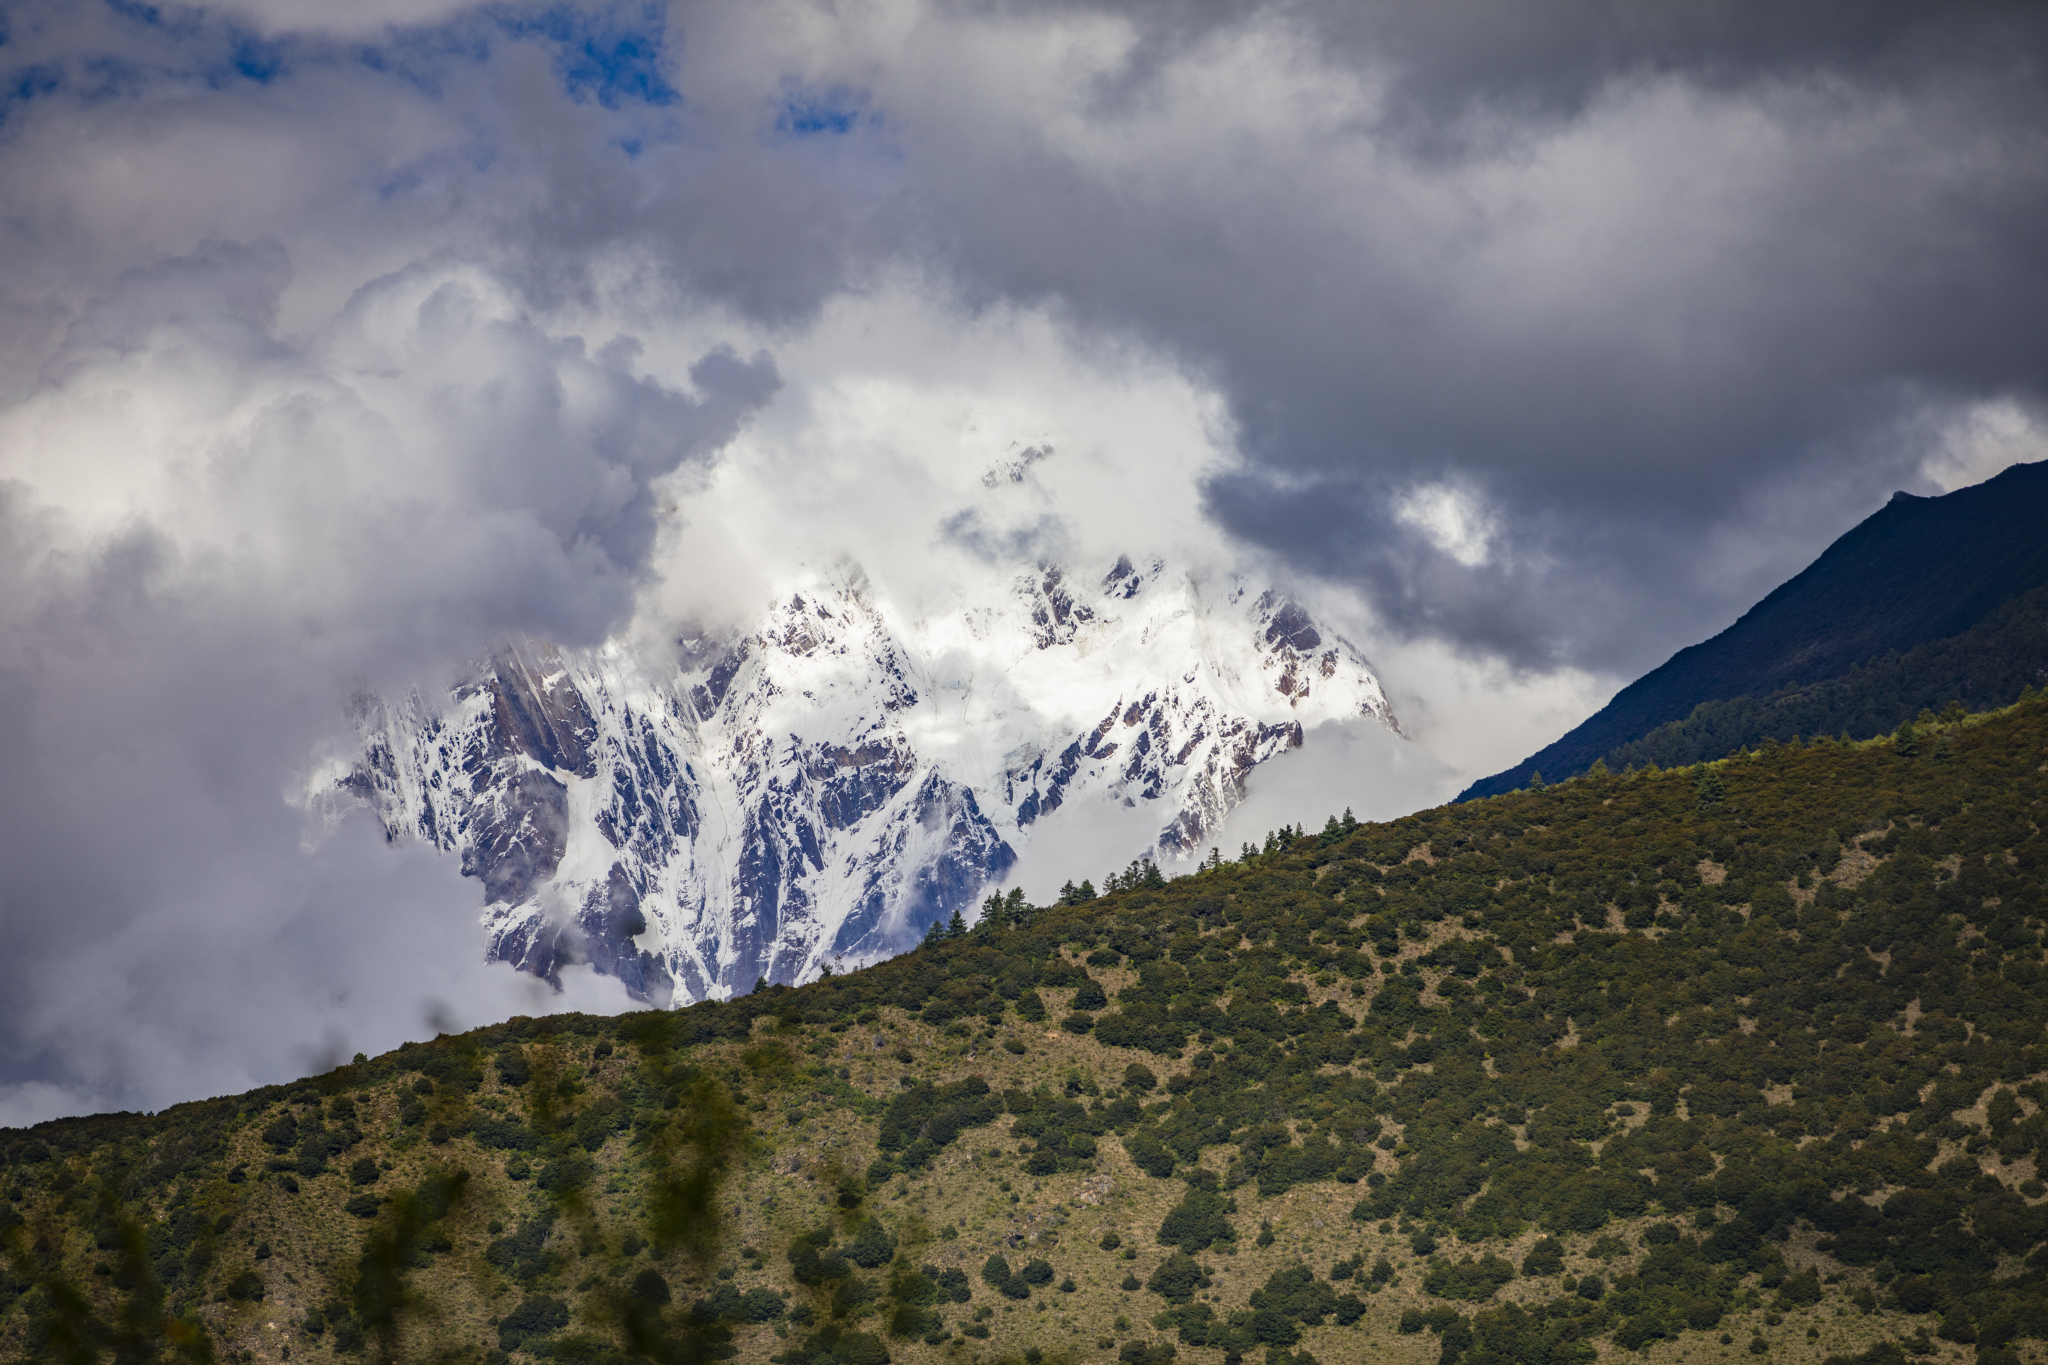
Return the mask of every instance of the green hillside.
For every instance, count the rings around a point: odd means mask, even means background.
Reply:
[[[1779,745],[1693,769],[1607,773],[1375,825],[1339,823],[1170,883],[1137,871],[1100,899],[1035,910],[1010,900],[976,929],[859,973],[670,1013],[516,1020],[239,1097],[2,1133],[0,1357],[42,1360],[767,1361],[785,1365],[975,1362],[1587,1364],[1596,1360],[2014,1364],[2048,1359],[2048,1194],[2037,1175],[2048,1133],[2048,1003],[2042,949],[2048,701],[2030,692],[2017,706],[1860,744]]]

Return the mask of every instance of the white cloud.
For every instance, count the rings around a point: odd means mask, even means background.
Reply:
[[[885,596],[914,612],[921,601],[944,606],[962,563],[991,557],[1022,568],[1043,559],[1106,568],[1122,553],[1221,568],[1248,558],[1202,515],[1200,479],[1237,459],[1216,397],[1146,348],[1077,335],[1043,310],[1009,307],[963,311],[924,281],[906,273],[828,307],[814,325],[778,344],[775,359],[786,389],[732,444],[707,479],[671,479],[665,489],[674,510],[656,560],[664,585],[642,605],[643,622],[657,635],[677,620],[752,611],[774,584],[802,567],[856,561]],[[650,358],[667,350],[659,336],[649,340]]]
[[[323,34],[361,38],[381,36],[393,29],[427,27],[476,7],[475,0],[349,0],[345,3],[333,3],[329,0],[210,0],[205,9],[236,17],[267,35],[292,34]]]
[[[1431,545],[1467,567],[1480,567],[1490,560],[1498,522],[1470,491],[1438,482],[1410,489],[1395,500],[1395,515],[1400,521],[1419,530]]]
[[[483,958],[474,887],[451,861],[392,849],[367,826],[310,846],[286,796],[294,770],[345,726],[344,702],[354,686],[438,685],[510,634],[596,641],[627,621],[656,531],[655,483],[704,464],[773,389],[773,367],[714,350],[661,384],[540,325],[490,271],[442,261],[372,280],[303,340],[278,335],[271,317],[289,266],[278,249],[216,245],[131,274],[76,319],[29,395],[0,413],[0,828],[0,897],[14,948],[0,973],[0,1104],[20,1116],[71,1106],[147,1107],[293,1077],[335,1053],[385,1050],[443,1017],[466,1025],[555,1007],[625,1008],[615,982],[580,979],[562,996]]]
[[[1941,422],[1934,436],[1934,448],[1921,463],[1922,476],[1944,493],[1984,481],[2013,465],[2048,460],[2048,425],[2037,410],[2008,397],[1970,404]]]

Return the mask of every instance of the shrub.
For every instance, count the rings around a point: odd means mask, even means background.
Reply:
[[[1148,1175],[1157,1178],[1171,1177],[1176,1164],[1174,1154],[1163,1145],[1154,1133],[1142,1128],[1124,1143],[1126,1153],[1137,1166]]]
[[[828,1230],[821,1230],[805,1238],[800,1238],[792,1242],[788,1255],[796,1282],[801,1285],[816,1286],[844,1280],[852,1274],[850,1264],[842,1255],[831,1253],[821,1254],[818,1248],[828,1234]]]
[[[782,1296],[773,1290],[765,1287],[758,1287],[747,1291],[741,1296],[738,1315],[742,1320],[756,1324],[769,1322],[783,1316],[786,1311],[786,1302]]]
[[[1228,1201],[1214,1190],[1191,1188],[1164,1220],[1157,1238],[1162,1245],[1177,1246],[1188,1252],[1203,1251],[1216,1243],[1235,1241],[1236,1233],[1227,1216]]]
[[[495,1059],[495,1067],[500,1085],[510,1088],[523,1088],[531,1078],[530,1065],[522,1050],[515,1045],[498,1053]]]
[[[1158,1342],[1141,1342],[1133,1340],[1125,1342],[1119,1351],[1119,1365],[1172,1365],[1177,1353],[1173,1344]]]
[[[1564,1270],[1563,1245],[1553,1238],[1546,1237],[1538,1241],[1525,1256],[1522,1268],[1522,1275],[1533,1278],[1559,1274]]]
[[[541,1217],[527,1221],[514,1234],[496,1239],[487,1245],[484,1253],[486,1262],[502,1272],[524,1281],[529,1281],[546,1272],[552,1259],[545,1246],[554,1221],[551,1209]]]
[[[515,1119],[484,1113],[475,1118],[470,1125],[470,1133],[480,1146],[490,1149],[529,1152],[539,1148],[540,1139],[529,1127]]]
[[[1306,1265],[1295,1263],[1276,1271],[1249,1299],[1254,1312],[1253,1331],[1259,1340],[1270,1345],[1291,1346],[1300,1338],[1296,1324],[1319,1325],[1323,1318],[1338,1310],[1339,1301],[1328,1284],[1317,1279]]]
[[[595,1164],[587,1157],[579,1153],[571,1153],[551,1160],[542,1167],[536,1180],[537,1186],[542,1189],[566,1194],[582,1188],[588,1184],[595,1174]]]
[[[1916,1276],[1903,1276],[1893,1281],[1891,1292],[1899,1308],[1907,1313],[1918,1314],[1931,1311],[1940,1301],[1940,1291],[1931,1278]]]
[[[922,1267],[922,1274],[932,1284],[933,1301],[937,1303],[967,1303],[971,1301],[971,1286],[965,1272],[957,1268],[949,1268],[942,1271],[929,1265]]]
[[[874,1269],[885,1264],[895,1255],[897,1241],[877,1218],[868,1218],[861,1225],[855,1236],[847,1245],[844,1252],[846,1259],[865,1269]]]
[[[568,1325],[570,1316],[566,1302],[559,1298],[541,1295],[528,1295],[499,1321],[499,1349],[510,1351],[522,1348],[529,1338],[551,1334]]]
[[[797,1352],[802,1360],[813,1360],[827,1356],[846,1365],[889,1365],[891,1358],[886,1346],[880,1338],[870,1333],[841,1331],[835,1327],[828,1327],[819,1333],[806,1339]]]
[[[1185,1303],[1191,1300],[1196,1290],[1210,1286],[1210,1278],[1200,1265],[1184,1251],[1176,1251],[1160,1264],[1146,1283],[1145,1288],[1172,1303]]]
[[[895,1153],[904,1170],[915,1172],[964,1131],[991,1123],[1003,1110],[983,1078],[976,1076],[937,1088],[924,1081],[892,1098],[879,1121],[878,1145],[883,1153]]]
[[[1492,1298],[1499,1288],[1515,1279],[1515,1269],[1506,1259],[1489,1254],[1476,1261],[1468,1256],[1454,1265],[1433,1266],[1423,1277],[1423,1288],[1435,1296],[1468,1301],[1481,1301]]]
[[[1776,1300],[1776,1307],[1803,1307],[1820,1303],[1822,1291],[1817,1272],[1811,1269],[1788,1276],[1783,1283]]]

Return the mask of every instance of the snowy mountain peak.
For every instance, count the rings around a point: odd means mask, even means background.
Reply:
[[[361,760],[321,780],[316,798],[369,803],[392,838],[418,839],[458,856],[483,887],[489,955],[553,980],[563,962],[585,960],[650,1001],[728,996],[765,980],[804,980],[830,961],[852,966],[900,952],[937,919],[966,915],[1056,828],[1121,822],[1135,833],[1124,855],[1188,860],[1206,852],[1257,766],[1302,743],[1306,726],[1360,717],[1400,733],[1367,660],[1290,598],[1119,558],[1105,569],[1077,574],[1056,563],[954,589],[947,601],[907,610],[880,599],[856,567],[822,571],[786,585],[748,630],[678,638],[672,658],[651,665],[618,646],[576,652],[528,642],[505,648],[442,699],[364,700],[357,712]]]

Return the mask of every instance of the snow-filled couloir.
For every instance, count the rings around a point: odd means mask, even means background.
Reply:
[[[1118,820],[1143,834],[1123,855],[1174,861],[1203,855],[1257,765],[1303,742],[1304,726],[1357,718],[1399,730],[1367,660],[1287,597],[1124,559],[1084,575],[1048,565],[907,611],[887,602],[850,566],[789,583],[750,631],[684,638],[657,667],[620,645],[574,652],[528,642],[502,650],[448,697],[360,703],[361,759],[317,779],[321,801],[367,801],[393,838],[417,838],[458,856],[483,886],[490,955],[552,980],[563,961],[586,960],[642,998],[664,1001],[722,996],[891,955],[958,910],[969,919],[988,888],[1005,881],[1036,838],[1061,822]]]

